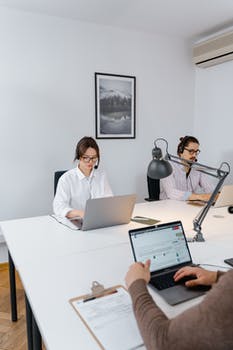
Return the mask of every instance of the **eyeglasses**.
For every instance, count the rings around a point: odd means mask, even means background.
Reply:
[[[199,148],[198,150],[191,149],[185,148],[184,149],[189,152],[190,155],[194,155],[194,154],[198,155],[200,152]]]
[[[95,157],[83,156],[82,155],[82,159],[85,163],[89,163],[90,161],[94,163],[98,160],[98,157],[94,156]]]

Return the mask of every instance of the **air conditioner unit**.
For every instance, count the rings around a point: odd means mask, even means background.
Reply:
[[[194,45],[193,50],[193,60],[195,64],[199,67],[203,67],[204,68],[219,64],[233,59],[233,32],[230,32],[220,35]]]

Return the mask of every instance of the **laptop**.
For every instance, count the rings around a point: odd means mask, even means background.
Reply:
[[[233,205],[233,185],[224,185],[222,188],[220,193],[214,205],[215,208],[227,206],[229,206]]]
[[[188,246],[181,221],[173,222],[131,230],[129,232],[130,241],[135,261],[140,262],[144,262],[148,259],[152,260],[150,269],[151,273],[151,279],[149,283],[163,299],[165,299],[171,306],[197,297],[204,294],[210,287],[203,286],[192,288],[186,288],[184,279],[181,283],[175,283],[173,279],[174,273],[182,267],[187,265],[194,266]]]
[[[89,230],[107,227],[124,224],[128,224],[130,221],[136,200],[136,194],[129,194],[131,195],[126,195],[106,197],[91,199],[87,200],[83,219],[75,219],[71,221],[80,229],[84,231]]]
[[[233,205],[233,185],[224,185],[221,190],[216,201],[211,205],[215,208],[223,207]],[[207,201],[199,200],[191,200],[187,202],[189,203],[188,204],[203,206],[207,203]]]

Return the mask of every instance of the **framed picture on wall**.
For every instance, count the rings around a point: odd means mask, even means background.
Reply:
[[[135,132],[136,124],[135,126],[136,104],[136,76],[130,76],[120,75],[101,73],[95,73],[95,102],[96,124],[96,139],[130,139],[135,138]]]

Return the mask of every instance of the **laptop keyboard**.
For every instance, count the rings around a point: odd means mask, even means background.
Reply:
[[[179,284],[183,284],[187,281],[196,277],[192,276],[188,276],[178,281],[180,282],[175,282],[173,278],[173,277],[175,273],[173,270],[172,272],[162,275],[154,277],[151,278],[150,282],[159,290],[161,290],[172,287]]]
[[[164,275],[153,277],[151,279],[152,284],[159,290],[163,290],[164,289],[169,288],[175,285],[175,282],[173,278],[174,274],[174,272],[172,272]]]

